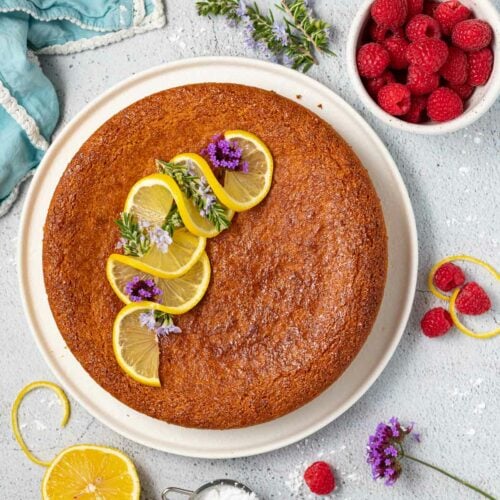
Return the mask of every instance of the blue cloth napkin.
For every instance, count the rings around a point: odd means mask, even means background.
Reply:
[[[59,118],[59,106],[54,88],[39,67],[36,54],[67,54],[102,46],[145,31],[161,27],[165,22],[162,0],[0,0],[0,216],[5,214],[15,200],[20,183],[34,171],[48,147],[50,139]]]

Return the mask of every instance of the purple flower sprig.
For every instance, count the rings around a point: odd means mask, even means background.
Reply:
[[[132,302],[149,301],[154,302],[158,302],[160,297],[163,293],[161,289],[157,287],[153,279],[144,279],[139,276],[134,276],[131,280],[127,282],[124,288],[125,293]]]
[[[154,332],[159,336],[169,335],[171,333],[181,333],[182,331],[179,327],[174,324],[172,316],[169,314],[153,309],[139,315],[139,321],[140,325]]]
[[[393,486],[401,474],[403,469],[401,460],[405,458],[424,465],[437,471],[473,490],[489,499],[494,500],[494,497],[475,486],[450,473],[439,467],[412,456],[405,452],[403,445],[407,437],[413,432],[413,436],[416,441],[420,441],[419,435],[413,431],[413,424],[406,426],[401,425],[399,421],[396,417],[392,417],[388,423],[382,422],[378,424],[374,434],[369,436],[367,447],[367,462],[371,465],[373,480],[384,479],[386,486]]]
[[[213,136],[210,143],[201,151],[201,155],[207,158],[213,168],[225,168],[234,171],[241,171],[248,174],[248,161],[243,160],[243,151],[236,141],[230,141],[225,139],[222,134],[218,134]]]

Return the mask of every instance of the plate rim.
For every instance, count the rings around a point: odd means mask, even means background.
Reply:
[[[95,418],[114,431],[130,440],[151,448],[179,455],[197,458],[220,459],[243,457],[256,455],[279,449],[294,443],[316,432],[335,420],[356,403],[369,389],[378,378],[393,356],[407,325],[414,299],[417,279],[418,263],[418,241],[415,217],[407,189],[395,161],[382,140],[360,114],[340,96],[325,85],[306,75],[280,65],[249,58],[226,56],[204,56],[184,59],[155,66],[124,79],[114,85],[84,106],[60,131],[46,153],[35,174],[28,191],[21,215],[18,252],[17,256],[19,285],[23,307],[29,327],[42,356],[54,375],[68,393]],[[28,278],[24,263],[26,249],[23,243],[28,239],[30,217],[36,197],[39,180],[49,171],[51,156],[72,132],[81,120],[109,98],[121,90],[138,84],[143,80],[165,72],[175,71],[184,67],[219,64],[229,67],[240,65],[250,68],[261,68],[292,77],[300,83],[328,96],[346,111],[359,128],[376,144],[385,161],[389,166],[403,201],[408,232],[409,258],[408,286],[404,306],[399,315],[398,327],[385,349],[374,370],[339,407],[314,423],[305,425],[302,431],[239,452],[238,450],[206,451],[190,447],[187,451],[176,444],[168,447],[161,446],[141,435],[132,433],[116,425],[111,417],[98,412],[75,392],[70,382],[71,376],[65,373],[46,349],[42,342],[43,335],[37,329],[26,282]],[[235,429],[217,431],[205,429],[196,429],[201,432],[231,432]],[[96,388],[104,390],[94,379],[90,377]],[[261,88],[258,83],[248,82],[248,84]],[[113,398],[131,411],[134,411],[117,399]],[[241,429],[246,430],[257,428],[257,425]],[[141,413],[151,420],[158,420]],[[173,87],[166,86],[165,90]],[[62,336],[57,328],[57,333]]]

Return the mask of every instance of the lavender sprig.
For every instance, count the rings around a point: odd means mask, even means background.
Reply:
[[[285,25],[276,22],[272,9],[267,15],[261,12],[257,4],[247,5],[244,0],[201,0],[196,3],[199,15],[207,16],[212,15],[222,15],[226,17],[234,24],[244,23],[244,29],[251,46],[258,49],[265,49],[275,57],[279,57],[293,68],[307,72],[313,65],[318,63],[315,53],[316,50],[331,55],[335,54],[328,49],[330,25],[324,21],[315,17],[307,4],[307,0],[280,0],[280,4],[275,6],[285,14]]]
[[[228,228],[230,223],[226,215],[226,209],[220,204],[207,183],[205,178],[197,175],[189,169],[187,165],[166,162],[161,160],[156,160],[157,166],[160,171],[174,179],[185,196],[193,201],[201,216],[207,219],[213,224],[217,231],[221,231]]]
[[[403,447],[405,440],[413,431],[413,424],[406,426],[401,425],[397,418],[393,417],[387,423],[383,422],[379,423],[374,434],[369,437],[367,448],[367,462],[371,465],[373,480],[384,479],[387,486],[393,486],[403,471],[401,460],[406,458],[439,472],[473,490],[491,500],[496,500],[493,496],[473,485],[439,467],[407,454]],[[414,433],[415,440],[419,441],[418,435]]]
[[[121,233],[121,237],[118,243],[117,247],[123,249],[125,255],[128,255],[140,257],[144,256],[150,249],[151,243],[149,236],[141,227],[135,216],[129,213],[123,212],[120,217],[116,222]]]
[[[175,230],[179,228],[184,227],[184,224],[181,217],[177,206],[173,205],[166,217],[164,222],[161,228],[168,232],[172,238]]]

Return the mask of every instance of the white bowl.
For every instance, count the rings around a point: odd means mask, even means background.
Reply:
[[[365,0],[359,9],[351,25],[348,37],[346,51],[348,72],[353,85],[361,100],[374,115],[387,124],[402,130],[420,134],[437,135],[456,131],[470,125],[485,113],[500,95],[500,15],[496,8],[490,0],[459,0],[465,5],[471,9],[475,17],[487,21],[492,27],[494,34],[492,45],[494,56],[494,65],[490,78],[485,86],[476,87],[475,91],[466,104],[464,113],[455,119],[441,123],[431,122],[420,124],[409,123],[387,113],[374,101],[365,88],[357,69],[356,60],[356,54],[361,42],[362,35],[370,18],[370,7],[374,0]]]

